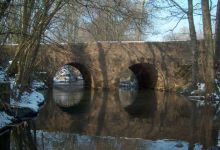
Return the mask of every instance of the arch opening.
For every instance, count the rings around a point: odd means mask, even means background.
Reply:
[[[82,86],[84,88],[91,88],[91,77],[89,72],[85,66],[81,64],[77,63],[70,63],[63,66],[58,70],[53,78],[53,82],[56,84],[74,84],[74,86]]]
[[[138,89],[138,84],[137,79],[135,75],[130,69],[126,69],[120,76],[119,83],[119,88],[123,90],[134,90]]]
[[[89,89],[84,90],[86,89],[84,88],[90,88],[91,86],[91,80],[90,75],[86,68],[83,65],[75,63],[70,63],[72,64],[67,64],[63,66],[58,70],[53,78],[53,83],[54,81],[53,87],[52,94],[54,102],[61,108],[66,110],[68,111],[71,107],[82,109],[84,108],[85,100],[89,100],[87,99],[89,98],[84,98],[90,94],[87,92],[91,90]],[[87,105],[87,101],[86,102]]]
[[[158,76],[158,72],[155,67],[151,64],[145,63],[140,63],[132,65],[128,68],[128,69],[121,74],[119,81],[119,88],[126,89],[140,89],[138,90],[147,89],[155,89],[155,87],[157,83]]]
[[[139,90],[140,89],[154,89],[156,85],[158,77],[158,72],[155,67],[151,64],[145,63],[138,63],[140,64],[135,64],[129,67],[129,68],[134,74],[137,80]]]

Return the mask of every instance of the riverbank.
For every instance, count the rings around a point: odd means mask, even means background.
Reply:
[[[0,99],[0,135],[6,130],[13,126],[13,124],[16,124],[33,117],[37,115],[40,109],[40,108],[44,103],[45,99],[43,94],[38,91],[38,89],[42,89],[46,87],[45,86],[42,82],[34,81],[32,85],[32,87],[29,92],[23,92],[18,100],[17,95],[18,91],[15,87],[15,81],[12,77],[11,79],[7,78],[5,71],[1,68],[0,73],[0,84],[9,84],[10,88],[7,90],[11,90],[9,91],[1,91],[0,95],[1,94],[3,94],[7,93],[8,95],[6,99],[4,96]]]

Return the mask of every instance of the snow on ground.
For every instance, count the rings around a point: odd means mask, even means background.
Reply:
[[[15,118],[11,116],[10,116],[4,112],[1,112],[0,110],[0,128],[2,128],[8,124],[12,123],[12,120]]]
[[[43,89],[47,88],[47,87],[43,81],[39,81],[36,80],[32,81],[32,85],[31,85],[33,89]]]
[[[32,89],[30,93],[26,92],[22,93],[22,94],[19,100],[14,100],[12,97],[10,100],[10,104],[11,106],[28,108],[29,109],[36,113],[39,111],[40,107],[40,106],[44,101],[45,100],[43,95],[35,90],[36,89],[43,88],[41,87],[45,88],[45,84],[43,82],[37,81],[33,81],[32,86],[33,89]],[[0,128],[2,128],[13,122],[13,119],[14,117],[7,115],[4,111],[0,111]],[[15,78],[11,78],[9,79],[11,90],[15,93],[13,94],[18,95],[19,91],[16,87],[16,85]],[[2,68],[0,71],[0,81],[6,81],[6,74],[4,70]]]
[[[44,96],[40,93],[34,90],[30,93],[26,92],[25,91],[22,95],[19,101],[17,101],[13,99],[10,100],[10,104],[13,105],[17,106],[22,107],[30,108],[32,111],[37,112],[39,111],[40,103],[41,105],[44,101]]]
[[[192,95],[196,95],[203,94],[205,91],[206,90],[205,83],[197,83],[197,89],[192,91],[191,94]]]
[[[7,80],[6,79],[6,75],[4,71],[0,69],[0,82],[3,81]]]

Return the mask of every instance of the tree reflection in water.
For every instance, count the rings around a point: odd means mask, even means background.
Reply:
[[[39,117],[35,120],[36,128],[37,147],[40,149],[44,146],[48,146],[52,144],[53,148],[57,149],[61,148],[66,149],[126,149],[138,149],[138,147],[149,148],[152,143],[157,146],[163,143],[169,147],[175,148],[175,145],[182,146],[191,149],[199,146],[194,143],[201,143],[205,149],[211,145],[216,145],[218,132],[213,123],[213,117],[214,113],[213,109],[209,107],[197,108],[196,105],[181,96],[170,93],[156,92],[151,91],[135,92],[131,93],[123,91],[109,91],[77,90],[71,92],[67,92],[66,100],[58,101],[52,92],[49,93],[48,101],[40,113]],[[77,103],[68,103],[68,100],[73,101],[70,97],[77,99]],[[164,140],[160,141],[159,139],[176,139],[177,141],[165,141]],[[62,101],[64,101],[70,105],[61,105]],[[120,138],[118,137],[127,137],[133,139]],[[56,89],[55,95],[60,93]],[[23,138],[24,143],[28,138]],[[155,142],[145,140],[148,140],[156,140]],[[30,140],[33,144],[35,140]],[[182,143],[178,145],[178,141]],[[66,141],[68,144],[64,144]]]
[[[0,134],[0,150],[10,150],[10,130],[6,130],[6,131]]]
[[[11,149],[14,150],[36,150],[38,149],[36,133],[36,130],[31,130],[31,124],[32,126],[31,120],[29,123],[25,122],[20,125],[15,126],[11,132]]]

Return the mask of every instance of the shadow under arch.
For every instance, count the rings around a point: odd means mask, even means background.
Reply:
[[[130,91],[122,90],[119,91],[119,95],[120,101],[125,110],[131,117],[144,118],[153,118],[157,109],[157,98],[156,94],[154,90],[149,89],[149,90]]]
[[[138,84],[138,88],[141,89],[155,89],[155,87],[157,83],[158,76],[158,72],[156,68],[153,64],[147,63],[136,63],[138,64],[134,64],[129,67],[129,69],[133,72],[136,77]]]

